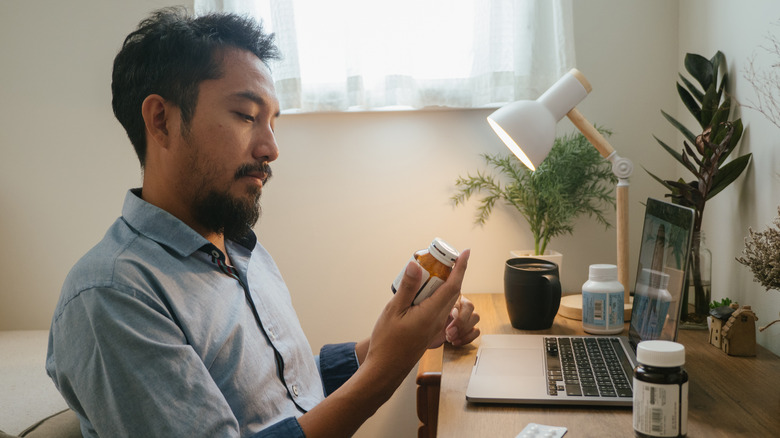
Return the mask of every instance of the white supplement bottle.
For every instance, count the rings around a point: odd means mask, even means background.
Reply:
[[[582,309],[582,318],[583,330],[592,334],[617,334],[622,332],[624,328],[624,288],[617,278],[617,266],[608,264],[595,264],[589,266],[589,280],[582,285],[583,304]]]

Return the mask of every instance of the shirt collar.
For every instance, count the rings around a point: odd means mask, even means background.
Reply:
[[[197,250],[211,244],[208,240],[170,213],[145,201],[141,197],[141,188],[128,190],[122,210],[122,215],[126,223],[143,235],[171,249],[181,256],[188,257]],[[248,235],[235,242],[252,251],[257,241],[255,233],[251,231]]]

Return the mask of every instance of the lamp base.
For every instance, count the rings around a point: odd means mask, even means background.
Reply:
[[[558,314],[566,318],[581,321],[582,319],[582,294],[575,294],[571,295],[562,296],[558,313]],[[624,308],[624,321],[630,321],[633,303],[633,297],[629,297],[629,303],[625,303]]]

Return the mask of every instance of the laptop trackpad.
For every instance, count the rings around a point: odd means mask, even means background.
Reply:
[[[544,375],[543,367],[544,363],[543,350],[536,348],[483,348],[480,354],[477,366],[476,374],[483,376],[538,377]]]

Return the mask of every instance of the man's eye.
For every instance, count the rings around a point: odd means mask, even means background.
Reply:
[[[256,119],[252,116],[245,114],[241,113],[237,113],[239,117],[240,117],[243,119],[248,122],[252,122],[252,124],[255,120]]]

